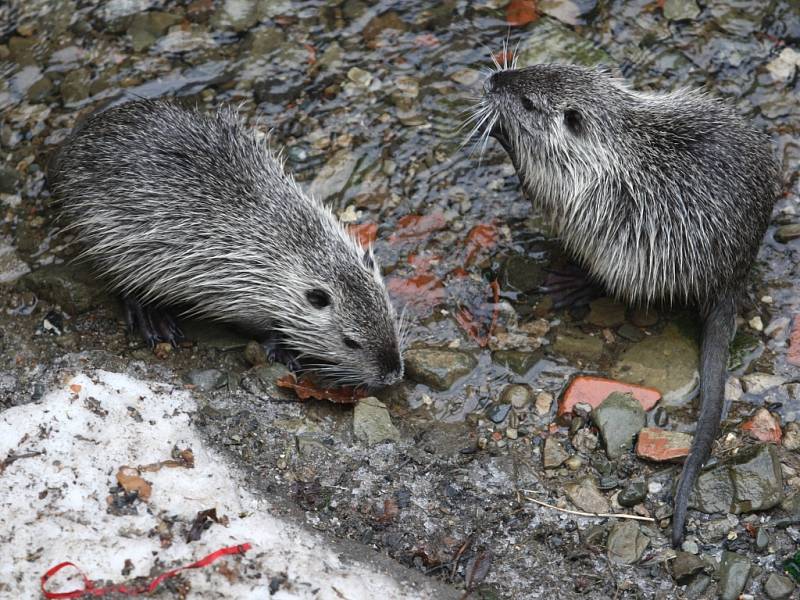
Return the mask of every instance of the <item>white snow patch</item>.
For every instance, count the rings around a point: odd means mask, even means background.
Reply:
[[[139,381],[124,375],[99,371],[90,375],[79,374],[48,394],[41,402],[12,408],[0,414],[0,461],[12,454],[41,451],[45,454],[13,461],[0,475],[0,598],[40,598],[39,578],[47,569],[63,561],[75,562],[90,579],[121,583],[132,578],[188,564],[224,547],[249,542],[254,546],[245,556],[223,558],[210,566],[181,573],[191,583],[191,598],[251,598],[380,599],[430,597],[411,592],[413,585],[395,579],[363,563],[344,561],[327,542],[310,532],[270,514],[268,506],[242,487],[222,457],[204,443],[190,424],[188,414],[196,409],[190,393],[166,385]],[[115,516],[107,513],[107,498],[121,466],[145,465],[168,459],[174,445],[194,451],[195,469],[167,468],[142,474],[152,485],[152,496],[147,504],[137,501],[138,516]],[[190,524],[198,511],[211,508],[231,519],[227,527],[214,523],[197,542],[186,543],[183,523],[173,526],[173,544],[164,550],[153,531],[162,516],[176,516]],[[60,592],[80,587],[79,577],[66,577],[67,570],[55,576],[48,589]],[[289,580],[271,597],[268,590],[270,579],[284,571]],[[222,563],[240,575],[231,582],[217,569]],[[128,577],[121,574],[127,558],[135,566]]]

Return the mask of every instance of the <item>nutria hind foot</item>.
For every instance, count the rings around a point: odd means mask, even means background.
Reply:
[[[164,308],[143,304],[134,297],[123,294],[122,298],[127,326],[130,333],[138,331],[151,350],[157,343],[168,342],[174,347],[184,339],[184,335],[174,319]]]
[[[552,296],[554,309],[575,308],[587,305],[593,300],[604,295],[602,288],[594,282],[584,270],[577,266],[572,264],[560,269],[546,269],[547,276],[543,285],[538,288],[538,292]]]

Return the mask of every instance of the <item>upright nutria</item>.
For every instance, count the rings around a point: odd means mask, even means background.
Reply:
[[[611,294],[631,304],[683,303],[697,307],[703,321],[700,374],[701,409],[690,454],[685,462],[674,499],[672,543],[682,543],[689,495],[701,467],[709,457],[721,418],[729,343],[735,331],[736,303],[769,222],[779,187],[779,171],[768,138],[743,121],[728,104],[699,92],[684,90],[663,94],[634,91],[601,69],[552,64],[519,69],[499,67],[488,79],[475,117],[482,134],[495,137],[509,154],[527,196],[541,206],[569,255]]]
[[[312,369],[334,383],[373,387],[389,385],[402,378],[403,369],[397,320],[371,249],[363,249],[322,204],[302,191],[268,147],[230,108],[204,114],[165,100],[131,102],[91,116],[71,134],[53,160],[48,175],[54,193],[84,248],[84,255],[124,297],[130,325],[136,324],[148,342],[175,341],[180,332],[162,308],[171,305],[187,307],[194,314],[238,324],[273,340],[270,351],[296,368]]]

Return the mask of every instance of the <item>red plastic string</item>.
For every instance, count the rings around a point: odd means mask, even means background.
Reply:
[[[145,587],[132,588],[122,584],[118,584],[103,588],[97,588],[91,580],[72,562],[63,562],[49,569],[41,578],[41,589],[45,598],[52,599],[63,599],[80,598],[87,595],[94,596],[102,596],[113,592],[131,595],[149,593],[155,590],[161,582],[176,575],[180,571],[204,567],[214,562],[221,557],[229,555],[243,554],[251,549],[251,544],[246,543],[220,549],[191,564],[168,571],[157,576]],[[63,592],[51,592],[46,589],[46,582],[58,572],[65,568],[70,566],[75,568],[84,579],[84,588]]]

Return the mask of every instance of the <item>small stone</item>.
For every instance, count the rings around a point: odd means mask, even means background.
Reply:
[[[554,352],[567,358],[593,362],[599,360],[602,354],[604,346],[602,340],[598,337],[591,336],[574,329],[563,329],[557,334],[554,342],[551,347]]]
[[[414,348],[406,351],[405,356],[406,371],[409,379],[426,385],[431,388],[441,391],[447,390],[454,384],[456,380],[472,371],[477,362],[473,356],[463,351],[452,349],[422,348]]]
[[[785,430],[783,441],[784,448],[790,451],[795,451],[800,449],[800,423],[793,421],[788,423]]]
[[[765,550],[768,546],[770,542],[769,535],[763,527],[759,527],[756,537],[756,547],[760,550]]]
[[[574,471],[578,471],[583,465],[583,461],[577,456],[572,456],[566,460],[564,464],[569,470]]]
[[[549,415],[554,400],[553,395],[548,392],[541,392],[536,395],[536,398],[534,408],[537,415],[542,416]]]
[[[353,173],[358,162],[358,157],[347,149],[343,149],[336,152],[319,171],[309,187],[309,194],[321,201],[329,200],[343,192]]]
[[[787,46],[781,52],[778,56],[767,64],[767,69],[775,80],[782,81],[790,80],[794,75],[797,69],[800,68],[800,52],[792,48]]]
[[[47,265],[24,276],[21,281],[26,288],[40,297],[60,306],[71,315],[79,314],[88,310],[97,304],[104,295],[103,291],[97,287],[95,282],[89,282],[86,274],[74,265]]]
[[[506,418],[511,408],[510,404],[495,404],[488,410],[487,415],[490,420],[495,423],[498,424],[502,423]]]
[[[746,557],[733,552],[725,551],[723,553],[718,574],[719,578],[719,591],[721,600],[736,600],[744,588],[748,579],[750,570],[750,562]]]
[[[586,319],[586,321],[599,327],[615,327],[625,322],[625,306],[612,298],[604,297],[595,300],[590,303],[590,312]]]
[[[64,103],[78,102],[88,97],[90,81],[91,77],[90,72],[87,68],[78,68],[71,71],[65,75],[60,87],[60,92]]]
[[[521,410],[527,408],[531,403],[533,399],[533,391],[529,385],[525,384],[510,384],[505,387],[501,393],[500,398],[501,402],[510,404],[514,409]]]
[[[795,239],[800,238],[800,224],[791,224],[787,225],[783,225],[778,227],[775,233],[775,239],[781,243],[787,243]]]
[[[502,365],[519,375],[524,375],[534,366],[538,363],[541,358],[541,352],[530,352],[514,350],[497,350],[492,353],[492,361],[497,364]]]
[[[516,255],[512,255],[505,260],[500,270],[499,277],[502,290],[510,288],[516,291],[524,293],[529,293],[534,291],[543,283],[542,267],[540,262],[526,256]]]
[[[347,75],[348,79],[360,87],[368,88],[372,80],[372,74],[358,67],[353,67],[348,70]]]
[[[572,443],[576,450],[586,455],[590,454],[597,448],[598,442],[598,437],[587,428],[584,428],[577,431],[572,440]]]
[[[706,564],[701,558],[693,554],[686,552],[677,552],[675,559],[672,562],[672,574],[674,579],[678,585],[686,585],[698,574],[704,571]]]
[[[175,25],[181,21],[181,17],[169,13],[158,11],[149,11],[135,15],[128,30],[128,34],[131,38],[134,51],[139,52],[149,47],[172,26]]]
[[[573,504],[580,510],[587,512],[598,514],[607,513],[609,510],[609,504],[604,495],[600,492],[594,479],[590,477],[586,477],[577,482],[569,483],[564,486],[565,492]]]
[[[686,588],[684,598],[701,598],[712,583],[712,579],[709,575],[703,574],[698,574],[690,583]]]
[[[212,391],[225,385],[227,381],[227,376],[222,372],[216,369],[209,369],[207,370],[192,370],[187,375],[187,381],[201,391]]]
[[[764,327],[762,320],[760,316],[755,316],[748,321],[749,326],[753,329],[757,331],[763,331]]]
[[[245,345],[244,356],[248,363],[253,366],[259,366],[269,364],[269,359],[263,345],[253,340],[252,340]]]
[[[623,489],[617,497],[617,502],[624,507],[632,507],[643,502],[646,497],[647,490],[644,482],[632,482]]]
[[[763,393],[775,387],[782,385],[786,381],[784,377],[765,373],[750,373],[741,378],[743,386],[745,392],[758,395]]]
[[[370,446],[386,441],[398,442],[401,438],[399,432],[392,422],[386,406],[375,397],[368,397],[360,400],[353,409],[353,425],[354,435],[360,440]]]
[[[645,414],[639,402],[629,395],[615,392],[603,401],[592,413],[592,418],[599,428],[605,444],[608,457],[613,460],[620,457],[632,448],[634,436],[643,428],[646,422]]]
[[[765,335],[776,339],[783,336],[791,322],[790,318],[783,316],[776,317],[770,321],[764,331]]]
[[[647,487],[650,494],[655,495],[659,494],[663,488],[662,484],[656,481],[649,482]]]
[[[699,549],[698,545],[692,537],[683,541],[681,547],[683,551],[693,555],[697,555],[699,553]]]
[[[700,9],[695,0],[665,0],[663,7],[663,13],[666,18],[672,21],[689,20],[697,18],[700,13]]]
[[[477,83],[482,77],[480,71],[468,68],[460,69],[450,74],[450,79],[455,82],[468,87]]]
[[[212,15],[211,23],[214,28],[221,29],[231,29],[238,32],[251,29],[259,21],[258,4],[255,0],[224,0],[221,7]]]
[[[771,573],[764,586],[764,592],[770,600],[784,600],[790,597],[795,588],[795,583],[791,578],[775,573]]]
[[[607,543],[608,557],[614,562],[622,564],[633,564],[640,560],[650,543],[649,538],[644,534],[636,523],[629,521],[624,521],[615,524],[610,530]]]
[[[636,447],[636,454],[641,458],[658,462],[671,461],[688,456],[692,441],[692,436],[684,433],[664,430],[647,426],[639,432]]]
[[[517,429],[516,428],[508,427],[506,430],[506,437],[513,440],[517,439],[519,434]]]
[[[0,164],[0,193],[8,194],[12,194],[16,193],[17,186],[20,179],[19,173],[17,171],[14,167],[8,164]]]
[[[750,436],[759,441],[773,443],[780,443],[782,435],[780,424],[770,411],[763,407],[758,409],[753,417],[741,425],[741,429],[747,432]]]
[[[545,469],[553,469],[562,465],[569,457],[568,453],[564,449],[560,442],[551,437],[545,439],[542,453],[543,459],[543,465]]]
[[[634,342],[638,342],[645,338],[645,333],[639,328],[629,323],[625,323],[617,329],[617,334],[624,339]]]

